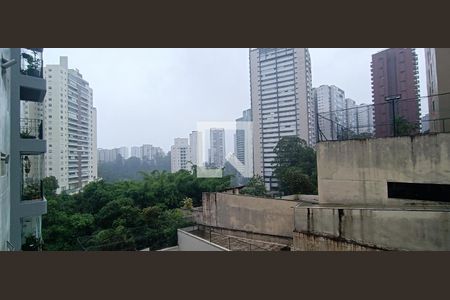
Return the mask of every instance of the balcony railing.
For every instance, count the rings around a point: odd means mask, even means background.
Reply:
[[[43,180],[42,182],[43,174],[43,155],[21,155],[22,169],[21,194],[21,201],[36,200],[43,200]]]
[[[42,119],[35,119],[21,118],[20,121],[20,137],[24,139],[38,139],[42,140],[43,138],[43,124]]]
[[[42,53],[42,49],[38,48],[21,48],[21,59],[20,72],[25,75],[43,78],[43,66]]]

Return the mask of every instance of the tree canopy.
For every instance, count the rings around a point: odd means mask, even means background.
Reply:
[[[304,194],[312,194],[317,192],[317,166],[315,150],[307,145],[306,141],[295,136],[288,136],[281,138],[274,150],[276,156],[274,161],[275,165],[274,175],[279,181],[279,190],[285,194],[295,194],[299,193]]]
[[[102,180],[88,184],[80,193],[72,195],[63,194],[59,195],[49,194],[47,214],[43,215],[43,232],[44,250],[133,250],[147,248],[153,250],[176,245],[177,239],[175,230],[188,224],[185,217],[185,212],[193,206],[201,205],[202,192],[211,191],[218,191],[228,188],[230,184],[230,177],[216,178],[199,178],[186,171],[180,171],[176,173],[168,173],[164,171],[154,171],[150,173],[143,173],[141,182],[128,180],[111,183]]]

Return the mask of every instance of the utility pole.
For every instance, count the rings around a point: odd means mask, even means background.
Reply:
[[[393,130],[393,135],[395,138],[396,134],[396,124],[395,120],[396,116],[395,112],[396,104],[395,106],[396,102],[397,101],[401,99],[401,95],[399,94],[400,95],[396,95],[385,97],[386,102],[387,101],[390,101],[392,104],[392,112]]]

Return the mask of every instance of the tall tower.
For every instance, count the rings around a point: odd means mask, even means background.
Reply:
[[[192,164],[199,166],[199,165],[203,165],[203,149],[202,136],[201,132],[197,131],[192,131],[189,136],[189,140],[191,157]]]
[[[394,119],[402,118],[411,125],[420,126],[420,102],[419,85],[418,62],[417,56],[414,49],[410,48],[391,48],[372,55],[371,71],[372,75],[372,88],[374,108],[375,137],[383,137],[394,136]],[[396,96],[400,99],[395,100]]]
[[[221,128],[211,128],[210,131],[210,162],[214,167],[221,168],[224,166],[225,162],[225,129]]]
[[[88,83],[77,69],[68,69],[68,57],[60,57],[60,65],[47,65],[44,69],[44,76],[47,81],[47,94],[44,101],[44,136],[48,141],[45,162],[45,170],[46,176],[56,176],[60,187],[59,191],[77,192],[87,184],[97,178],[97,123],[97,113],[93,105],[93,92]]]
[[[298,136],[312,146],[316,143],[315,107],[312,97],[311,62],[308,49],[304,48],[250,48],[250,69],[251,105],[253,120],[254,173],[263,176],[267,188],[275,191],[278,187],[277,179],[273,177],[275,153],[272,151],[283,136]]]
[[[190,162],[191,160],[189,142],[188,138],[174,138],[174,145],[171,146],[171,172],[174,173],[180,170],[186,170],[190,171],[192,166]]]

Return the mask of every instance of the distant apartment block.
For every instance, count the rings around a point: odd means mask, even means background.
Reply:
[[[431,132],[450,132],[450,93],[450,67],[450,48],[426,48],[425,51],[426,66],[427,88],[428,95],[439,95],[437,96],[428,97],[430,128]]]
[[[131,157],[141,158],[141,151],[140,147],[136,146],[132,146],[131,149]]]
[[[44,176],[44,167],[43,160],[46,149],[46,141],[43,134],[42,120],[42,104],[46,91],[46,84],[43,78],[43,69],[42,48],[0,48],[1,67],[0,86],[0,251],[9,250],[21,250],[28,237],[32,237],[37,241],[42,240],[41,231],[42,215],[47,212],[47,202],[43,194],[42,180]],[[33,107],[34,114],[26,114],[25,106]]]
[[[421,119],[421,124],[422,124],[421,128],[421,132],[424,133],[428,133],[430,130],[430,119],[429,114],[425,114]]]
[[[394,136],[394,117],[397,120],[402,117],[408,124],[420,126],[420,103],[419,84],[418,61],[415,49],[409,48],[391,48],[372,55],[371,71],[372,75],[372,88],[374,108],[375,136],[380,137]]]
[[[251,109],[246,109],[243,113],[242,117],[236,119],[235,147],[235,153],[237,158],[243,165],[245,171],[243,173],[244,177],[253,177],[253,134],[252,117],[252,113]]]
[[[98,149],[98,161],[101,162],[111,162],[115,161],[120,157],[124,159],[128,159],[128,148],[126,147],[119,147],[121,148],[107,149]]]
[[[191,157],[192,164],[199,166],[201,166],[204,164],[203,157],[203,144],[202,133],[198,131],[192,131],[189,136],[189,140]]]
[[[273,175],[275,154],[273,150],[281,138],[285,136],[297,136],[303,139],[310,145],[314,145],[316,141],[316,130],[315,105],[312,96],[311,62],[308,49],[304,48],[250,48],[250,77],[252,117],[253,121],[254,173],[263,177],[267,188],[271,190],[276,190],[278,186],[277,180]]]
[[[345,103],[346,124],[347,129],[348,129],[354,132],[356,131],[357,123],[357,114],[356,101],[353,100],[349,98],[345,98]]]
[[[323,85],[313,89],[313,97],[317,106],[318,118],[317,122],[318,126],[317,131],[320,140],[337,140],[343,131],[348,128],[346,107],[345,92],[341,89],[333,85],[329,86],[327,85]]]
[[[174,173],[180,170],[186,170],[190,171],[192,166],[191,159],[190,149],[189,142],[188,138],[174,138],[174,145],[171,146],[171,172]]]
[[[212,166],[218,168],[222,168],[225,163],[225,129],[221,128],[210,128],[210,148],[209,152],[210,156],[209,161]]]

